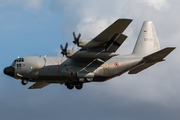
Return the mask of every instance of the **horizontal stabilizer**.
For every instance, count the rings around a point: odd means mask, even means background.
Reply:
[[[163,60],[163,58],[164,58],[171,52],[176,48],[174,47],[169,47],[164,49],[163,49],[159,51],[145,57],[144,58],[146,62],[158,62]]]
[[[136,74],[153,65],[157,63],[158,62],[163,61],[164,58],[171,52],[176,48],[174,47],[170,47],[166,48],[157,52],[154,53],[143,58],[143,63],[138,65],[134,68],[131,70],[130,70],[128,74]]]
[[[28,89],[40,89],[52,83],[40,82],[36,82],[36,83],[29,87]]]

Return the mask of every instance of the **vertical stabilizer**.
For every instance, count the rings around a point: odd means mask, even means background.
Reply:
[[[160,47],[158,39],[155,28],[152,21],[146,21],[144,22],[142,27],[137,41],[134,49],[133,54],[140,56],[145,56],[151,54],[160,50]]]

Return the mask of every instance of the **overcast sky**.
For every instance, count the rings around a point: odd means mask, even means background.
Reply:
[[[179,49],[180,45],[180,0],[174,0],[117,0],[43,0],[0,0],[0,53],[1,57],[0,72],[0,119],[13,120],[19,120],[23,119],[30,120],[35,119],[50,120],[48,119],[75,120],[83,119],[90,120],[139,120],[180,120],[180,80],[179,82],[180,61]],[[25,86],[21,85],[21,80],[16,80],[3,74],[3,69],[8,66],[18,57],[37,55],[57,55],[60,49],[58,45],[68,42],[71,47],[73,39],[72,32],[81,33],[83,38],[93,38],[116,20],[120,18],[128,18],[134,20],[124,32],[128,37],[117,53],[122,54],[127,54],[131,53],[133,49],[143,22],[147,20],[153,21],[157,32],[161,48],[170,47],[177,47],[170,55],[166,57],[166,61],[159,63],[152,67],[136,75],[128,75],[127,73],[103,83],[91,83],[85,84],[82,90],[69,90],[63,85],[56,84],[50,85],[40,90],[27,90],[34,83],[29,83]]]

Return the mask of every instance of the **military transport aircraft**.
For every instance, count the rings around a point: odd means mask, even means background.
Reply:
[[[29,82],[37,82],[28,89],[40,89],[52,83],[57,83],[66,85],[68,89],[73,89],[75,86],[78,90],[82,88],[84,83],[97,82],[101,82],[109,80],[114,77],[119,76],[124,73],[128,71],[128,74],[134,74],[138,73],[147,68],[159,62],[164,61],[164,59],[169,53],[175,49],[175,47],[169,47],[161,50],[155,28],[152,21],[145,21],[142,27],[134,49],[132,54],[120,56],[116,52],[119,47],[120,47],[127,37],[123,32],[132,21],[131,19],[119,19],[116,21],[106,29],[93,39],[80,39],[81,34],[79,34],[77,38],[74,32],[73,33],[74,39],[73,43],[82,48],[78,50],[67,50],[68,44],[67,42],[64,48],[61,44],[60,46],[62,55],[67,57],[66,58],[60,57],[32,56],[19,58],[14,61],[11,66],[5,68],[4,73],[16,79],[22,79],[21,84],[25,85]]]

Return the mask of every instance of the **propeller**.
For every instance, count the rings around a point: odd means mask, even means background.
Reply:
[[[68,44],[67,41],[64,49],[62,45],[60,45],[61,50],[62,50],[61,54],[64,56],[65,55],[67,55],[67,50]]]
[[[79,40],[81,36],[80,32],[77,38],[74,31],[73,34],[74,39],[73,43],[78,45],[79,47]]]

